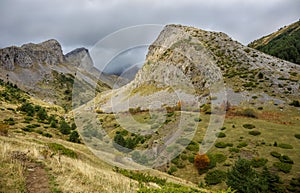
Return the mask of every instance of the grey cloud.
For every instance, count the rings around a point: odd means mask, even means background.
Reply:
[[[29,42],[39,42],[47,39],[54,38],[61,42],[65,53],[77,47],[86,47],[90,49],[101,39],[111,33],[122,28],[134,25],[147,24],[160,24],[179,23],[185,25],[191,25],[198,28],[216,31],[221,31],[226,33],[233,38],[245,44],[255,39],[272,32],[283,26],[298,20],[300,17],[299,13],[300,1],[296,0],[254,0],[250,1],[246,0],[186,0],[182,1],[166,0],[71,0],[28,0],[24,1],[20,0],[1,0],[0,5],[0,47],[4,47],[12,45],[19,45]]]

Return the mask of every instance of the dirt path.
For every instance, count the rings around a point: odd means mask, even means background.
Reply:
[[[27,170],[26,183],[27,192],[30,193],[51,193],[50,188],[49,181],[47,173],[44,168],[40,165],[36,163],[34,163],[30,162],[32,163],[27,163],[26,166]]]
[[[26,189],[28,193],[51,193],[49,182],[48,175],[45,169],[42,164],[37,163],[29,159],[26,153],[18,151],[13,151],[11,157],[12,159],[17,160],[21,162],[25,169],[26,185]]]

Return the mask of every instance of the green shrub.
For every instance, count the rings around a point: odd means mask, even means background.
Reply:
[[[53,137],[52,134],[48,133],[43,133],[42,135],[46,137],[51,138]]]
[[[199,144],[193,141],[192,140],[186,148],[187,150],[195,152],[199,151]]]
[[[238,144],[237,148],[242,148],[247,146],[249,145],[245,142],[242,142]]]
[[[300,139],[300,134],[295,134],[295,137],[298,139]]]
[[[32,116],[30,117],[34,116],[35,112],[35,110],[33,106],[31,106],[33,105],[29,103],[25,103],[23,104],[22,104],[20,108],[19,109],[19,110],[24,112],[27,113],[27,116]]]
[[[220,148],[226,148],[227,147],[227,143],[223,142],[217,142],[215,145],[215,147]]]
[[[249,124],[244,124],[243,127],[247,129],[251,129],[255,128],[255,125]]]
[[[175,172],[177,171],[177,167],[175,166],[171,166],[169,170],[166,172],[171,175]]]
[[[8,124],[9,125],[15,125],[15,122],[13,118],[7,118],[9,119],[4,119],[4,123]]]
[[[216,153],[218,154],[214,154],[213,156],[215,159],[217,163],[221,163],[226,161],[227,157],[223,154],[221,153]]]
[[[289,173],[292,168],[292,164],[285,163],[279,162],[275,162],[273,165],[274,167],[281,171],[285,173]]]
[[[289,144],[288,144],[280,143],[282,144],[278,144],[278,147],[285,149],[293,149],[293,146]]]
[[[72,131],[69,137],[69,141],[72,142],[76,143],[80,143],[79,135],[77,131]]]
[[[280,158],[281,156],[281,154],[277,152],[273,151],[270,153],[273,157]]]
[[[262,133],[256,130],[254,131],[250,131],[249,134],[255,136],[257,136],[261,134]]]
[[[68,123],[63,120],[60,122],[60,128],[59,129],[61,133],[66,135],[70,134],[71,130],[70,125],[69,127]]]
[[[294,164],[293,160],[286,155],[283,155],[279,157],[279,160],[283,163]]]
[[[223,138],[226,137],[226,134],[222,132],[218,133],[215,135],[219,138]]]
[[[253,158],[251,161],[251,165],[256,168],[258,168],[263,166],[269,161],[267,159],[263,158]]]
[[[226,179],[226,172],[219,170],[213,170],[215,171],[211,171],[207,173],[204,179],[205,179],[206,184],[211,185],[215,185],[220,183]]]
[[[194,118],[194,121],[197,122],[201,122],[203,120],[200,118]]]
[[[54,143],[49,143],[47,144],[49,148],[53,151],[57,153],[61,153],[61,154],[66,156],[69,157],[73,158],[77,158],[77,154],[72,150],[67,148],[60,144]]]

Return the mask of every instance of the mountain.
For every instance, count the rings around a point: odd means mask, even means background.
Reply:
[[[52,39],[38,44],[29,43],[18,47],[14,46],[6,48],[0,49],[0,67],[2,71],[0,75],[1,79],[11,82],[32,95],[41,98],[45,101],[61,105],[70,110],[72,94],[72,89],[74,81],[76,75],[82,78],[78,83],[95,88],[94,85],[98,85],[97,92],[100,92],[111,88],[103,81],[98,81],[98,76],[102,73],[95,68],[94,69],[92,60],[87,49],[81,48],[75,50],[63,56],[62,48],[58,41]],[[110,80],[108,74],[106,79]],[[88,94],[93,95],[93,92]]]
[[[167,25],[154,43],[150,46],[145,63],[132,82],[124,87],[111,91],[114,96],[118,96],[114,105],[115,110],[127,110],[124,108],[136,107],[147,108],[153,99],[160,98],[165,105],[176,106],[179,99],[171,95],[178,91],[185,95],[183,100],[199,100],[192,97],[191,94],[197,97],[200,97],[208,92],[209,87],[217,82],[221,83],[225,85],[229,95],[228,99],[230,103],[235,104],[251,99],[251,97],[240,97],[242,96],[262,94],[262,98],[273,100],[284,100],[287,102],[298,98],[299,88],[299,66],[279,59],[242,45],[238,42],[233,40],[225,34],[220,32],[212,32],[201,30],[191,27],[176,25]],[[120,102],[128,98],[132,99],[130,105],[126,107]],[[108,103],[98,107],[110,111],[110,106]],[[188,91],[188,88],[194,89]]]
[[[287,26],[285,26],[281,28],[276,32],[270,34],[252,42],[247,46],[254,48],[263,52],[282,59],[285,60],[295,63],[300,64],[300,20]]]
[[[130,83],[122,87],[104,92],[99,94],[92,103],[86,103],[74,113],[84,141],[95,153],[104,152],[107,160],[118,152],[119,158],[114,163],[129,166],[128,156],[136,163],[147,165],[181,178],[214,190],[227,189],[226,172],[234,168],[239,159],[245,160],[254,176],[267,176],[260,171],[263,166],[277,179],[272,182],[265,182],[270,192],[285,191],[293,190],[298,191],[299,187],[296,182],[299,178],[300,161],[299,156],[299,94],[300,66],[294,63],[282,60],[241,44],[222,32],[211,32],[192,27],[172,24],[166,26],[150,47],[144,64]],[[89,135],[91,124],[94,128],[100,124],[103,132],[103,141]],[[233,188],[242,191],[241,187],[246,184],[241,183]],[[83,121],[93,116],[95,121],[87,122]],[[284,161],[283,157],[288,158],[293,161]]]

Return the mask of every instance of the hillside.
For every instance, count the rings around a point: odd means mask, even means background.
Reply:
[[[299,113],[299,88],[300,70],[299,65],[279,59],[243,45],[220,32],[211,32],[180,25],[167,25],[149,49],[145,63],[132,82],[118,89],[100,93],[94,101],[86,104],[76,112],[75,121],[79,126],[84,141],[95,153],[102,152],[107,155],[104,159],[115,164],[134,164],[138,164],[154,168],[193,182],[209,189],[225,189],[228,185],[223,173],[232,168],[239,158],[247,159],[259,174],[265,165],[280,180],[266,185],[274,191],[281,189],[287,191],[300,189],[293,181],[299,178],[299,141],[298,137]],[[211,163],[200,169],[194,167],[196,156],[199,151],[207,156]],[[101,127],[101,139],[90,135],[91,129],[97,126]],[[111,156],[117,152],[120,156],[119,161],[111,160]],[[294,161],[284,161],[283,157],[289,159]],[[128,156],[133,160],[128,162]]]
[[[282,59],[285,60],[295,63],[300,64],[300,46],[299,41],[300,43],[300,21],[297,21],[297,22],[281,28],[276,32],[270,34],[252,42],[247,46],[254,48],[263,52]]]
[[[0,192],[33,192],[31,193],[44,192],[135,192],[144,190],[149,188],[158,189],[177,190],[181,192],[207,192],[206,190],[197,188],[194,184],[186,182],[180,179],[154,170],[149,170],[142,172],[134,173],[124,170],[120,170],[102,161],[92,153],[86,146],[82,144],[75,125],[74,124],[72,113],[64,114],[64,109],[59,106],[47,103],[32,97],[12,84],[0,80],[0,102],[1,106],[0,113],[0,178]]]

